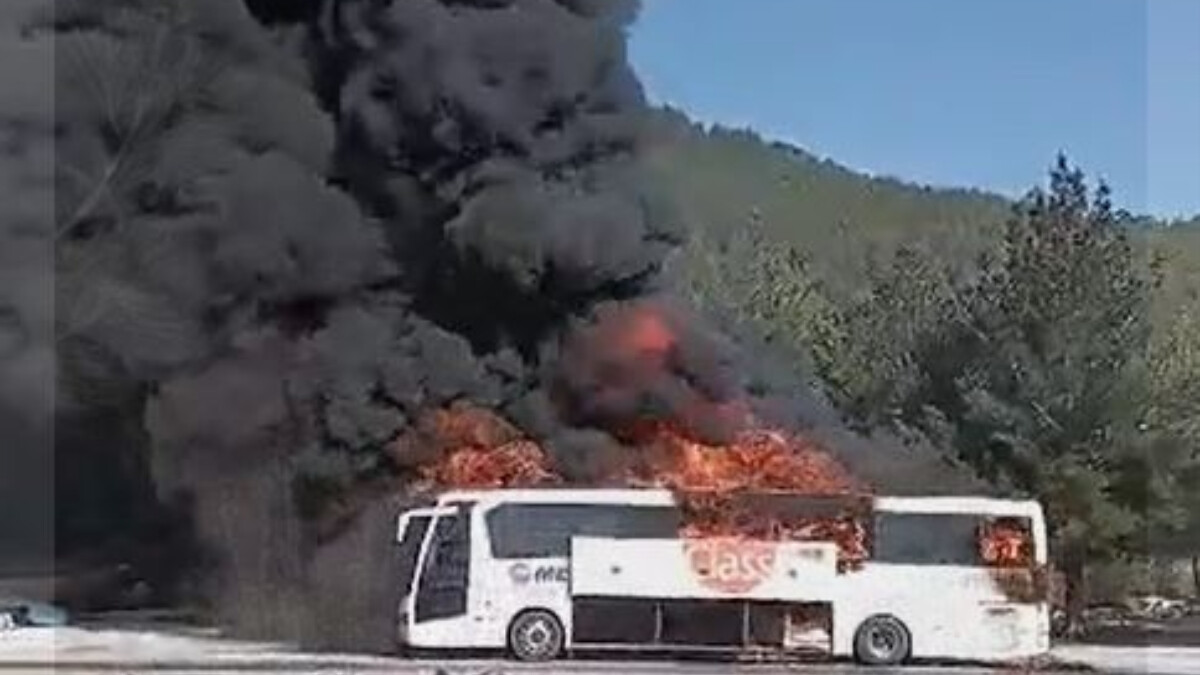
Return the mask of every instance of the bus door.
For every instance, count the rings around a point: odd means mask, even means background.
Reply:
[[[470,505],[461,505],[451,509],[439,509],[427,535],[424,554],[420,560],[420,567],[413,604],[413,622],[418,625],[431,622],[465,618],[468,613],[468,599],[471,571]]]
[[[405,598],[410,598],[415,587],[416,573],[421,550],[431,523],[437,513],[435,509],[415,509],[403,514],[398,521],[396,536],[398,547],[398,578]]]

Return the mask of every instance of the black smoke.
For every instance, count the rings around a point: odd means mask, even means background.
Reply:
[[[328,100],[338,119],[339,143],[336,170],[357,197],[382,219],[416,310],[488,350],[506,343],[528,355],[567,317],[583,313],[598,300],[641,295],[680,236],[650,190],[637,162],[647,112],[642,92],[624,54],[624,31],[633,13],[629,2],[594,3],[517,0],[502,2],[445,2],[429,0],[389,3],[348,0],[326,3],[319,31]]]
[[[696,401],[750,399],[770,421],[817,432],[855,452],[862,467],[879,444],[848,433],[830,408],[791,378],[769,377],[789,366],[745,359],[748,350],[668,300],[663,269],[682,232],[641,167],[649,111],[624,49],[637,3],[611,0],[337,0],[288,5],[236,0],[65,0],[39,26],[56,39],[55,267],[58,424],[58,488],[65,498],[58,529],[66,552],[102,545],[105,528],[153,542],[165,531],[194,533],[213,558],[200,574],[201,595],[227,623],[253,636],[327,638],[331,622],[362,627],[372,639],[393,615],[385,593],[364,596],[385,564],[346,565],[361,555],[387,560],[386,522],[402,497],[405,472],[429,457],[399,457],[385,450],[424,413],[459,400],[494,408],[549,447],[572,478],[587,481],[620,446],[611,428],[641,415],[694,416]],[[650,300],[666,303],[676,340],[669,366],[651,378],[613,381],[603,322]],[[157,559],[159,568],[188,569],[176,559]]]

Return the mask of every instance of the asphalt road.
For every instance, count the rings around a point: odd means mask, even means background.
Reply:
[[[764,664],[652,660],[562,661],[538,666],[492,660],[456,661],[424,659],[410,660],[364,655],[303,653],[285,646],[220,639],[212,635],[66,628],[62,629],[21,629],[0,634],[0,675],[11,673],[127,674],[160,673],[175,675],[190,673],[209,675],[221,674],[298,673],[313,675],[349,675],[353,673],[386,673],[398,675],[514,675],[520,673],[580,675],[717,675],[735,673],[770,675],[785,673],[846,673],[866,675],[977,675],[1015,672],[1012,668],[917,666],[893,669],[863,668],[848,663]],[[1088,663],[1101,672],[1137,675],[1200,675],[1200,649],[1078,646],[1056,650],[1061,659]],[[1036,672],[1049,674],[1056,671],[1043,669]]]
[[[175,675],[192,674],[213,675],[223,673],[244,675],[262,673],[304,673],[314,675],[340,675],[354,673],[388,673],[398,675],[514,675],[520,673],[536,673],[574,675],[726,675],[730,674],[767,675],[806,673],[840,673],[868,675],[993,675],[1002,671],[987,668],[943,667],[864,668],[849,664],[802,664],[768,665],[663,662],[655,663],[620,661],[590,662],[567,661],[541,665],[527,665],[495,661],[418,662],[404,661],[370,664],[359,662],[324,661],[308,663],[295,661],[277,662],[265,660],[260,662],[224,663],[124,663],[116,661],[92,664],[80,663],[37,664],[33,663],[0,665],[0,672],[18,672],[92,675],[158,673]]]

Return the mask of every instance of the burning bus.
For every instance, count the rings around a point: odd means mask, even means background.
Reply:
[[[1049,650],[1050,619],[1046,585],[1047,539],[1042,509],[1036,502],[970,497],[872,497],[762,492],[714,496],[663,489],[569,489],[557,488],[454,490],[441,494],[432,505],[401,514],[397,534],[405,593],[399,609],[398,638],[403,647],[457,650],[497,649],[523,661],[547,661],[576,650],[657,650],[671,652],[754,652],[851,657],[865,664],[888,665],[915,659],[1015,660],[1037,656]],[[724,526],[713,523],[712,499],[720,501]]]

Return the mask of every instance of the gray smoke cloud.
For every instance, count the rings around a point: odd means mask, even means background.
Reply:
[[[22,0],[4,3],[0,10],[0,81],[4,82],[5,92],[0,107],[0,440],[0,493],[7,504],[21,504],[20,508],[0,508],[0,573],[7,565],[36,569],[48,567],[53,548],[53,469],[52,464],[54,379],[53,225],[53,43],[48,36],[29,31],[34,15],[48,6],[45,2]]]

